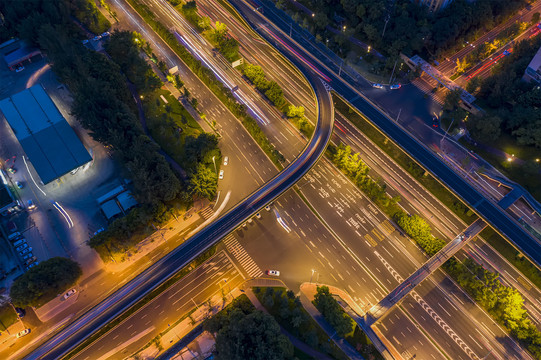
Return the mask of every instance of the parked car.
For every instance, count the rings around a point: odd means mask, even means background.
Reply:
[[[228,156],[225,156],[224,158],[223,165],[226,166],[228,165],[228,159],[229,161]]]
[[[277,270],[267,270],[266,273],[267,275],[274,276],[280,276],[280,272]]]
[[[372,85],[374,88],[383,89],[383,85],[382,85],[378,83],[373,83]]]
[[[18,73],[24,70],[25,69],[23,65],[22,64],[18,64],[15,66],[15,70],[17,74]]]
[[[220,180],[224,178],[224,170],[220,170],[219,174],[219,178]]]
[[[98,35],[94,37],[93,40],[96,41],[100,40],[102,37],[101,35]]]
[[[18,333],[17,333],[16,337],[19,338],[23,337],[24,336],[25,336],[31,332],[31,329],[27,328],[29,329],[26,329]]]
[[[103,38],[106,37],[110,35],[110,32],[105,32],[101,34],[102,39]]]
[[[390,89],[392,90],[399,89],[401,88],[401,84],[392,84],[394,85],[390,85]]]
[[[15,183],[18,188],[21,189],[25,186],[21,183],[22,182],[17,181]]]
[[[26,260],[31,258],[33,255],[32,253],[28,253],[21,257],[23,261],[27,261]]]
[[[29,270],[33,267],[38,265],[40,263],[36,262],[33,262],[35,263],[32,263],[26,267],[26,270]]]
[[[28,247],[28,244],[26,243],[24,243],[22,244],[16,248],[16,251],[19,252]]]
[[[72,289],[68,291],[64,294],[64,297],[63,295],[64,300],[66,300],[77,292],[77,290],[76,289]]]
[[[257,215],[255,215],[257,219],[261,219],[261,215],[258,211],[258,213],[255,214]]]
[[[32,251],[32,247],[27,247],[29,248],[26,248],[19,252],[19,255],[22,256],[27,253],[30,253]]]
[[[37,261],[35,260],[37,260],[36,256],[32,256],[26,260],[26,264],[29,265],[35,262],[37,265]],[[31,252],[30,255],[32,255]]]
[[[270,205],[266,205],[265,208],[266,211],[270,211],[271,210]]]

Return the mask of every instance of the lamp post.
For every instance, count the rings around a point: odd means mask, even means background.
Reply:
[[[312,282],[312,278],[315,271],[316,270],[312,269],[311,272],[310,285]]]
[[[217,170],[217,168],[215,160],[215,156],[212,157],[212,158],[215,169],[215,172],[218,173]]]

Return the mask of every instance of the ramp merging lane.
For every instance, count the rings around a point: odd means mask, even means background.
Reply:
[[[140,300],[196,257],[204,252],[247,219],[288,189],[304,176],[317,161],[324,152],[331,135],[334,119],[334,113],[333,106],[328,89],[318,73],[304,62],[299,60],[296,56],[292,56],[291,60],[305,75],[313,87],[316,95],[318,108],[318,121],[313,136],[303,151],[287,168],[224,215],[195,235],[185,243],[157,262],[92,309],[83,315],[26,357],[25,359],[58,359],[70,351],[96,331]]]

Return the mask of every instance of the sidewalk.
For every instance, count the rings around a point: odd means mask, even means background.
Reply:
[[[45,323],[57,315],[76,302],[78,298],[80,293],[80,288],[77,286],[73,286],[77,291],[76,293],[65,300],[63,297],[64,293],[60,294],[52,300],[42,306],[38,308],[34,308],[34,311],[39,320]]]

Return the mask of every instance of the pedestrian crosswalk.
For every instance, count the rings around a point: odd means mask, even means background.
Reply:
[[[200,210],[200,214],[204,219],[205,220],[209,219],[214,213],[214,212],[211,207],[207,207],[201,211]]]
[[[437,84],[438,83],[432,84],[420,78],[415,79],[411,83],[415,86],[433,100],[441,105],[443,105],[443,101],[440,96],[438,91],[436,94],[432,92],[435,86],[436,88]]]
[[[242,246],[237,240],[234,235],[230,233],[225,237],[223,241],[227,249],[240,264],[242,268],[248,275],[251,278],[259,277],[263,275],[263,272]]]

